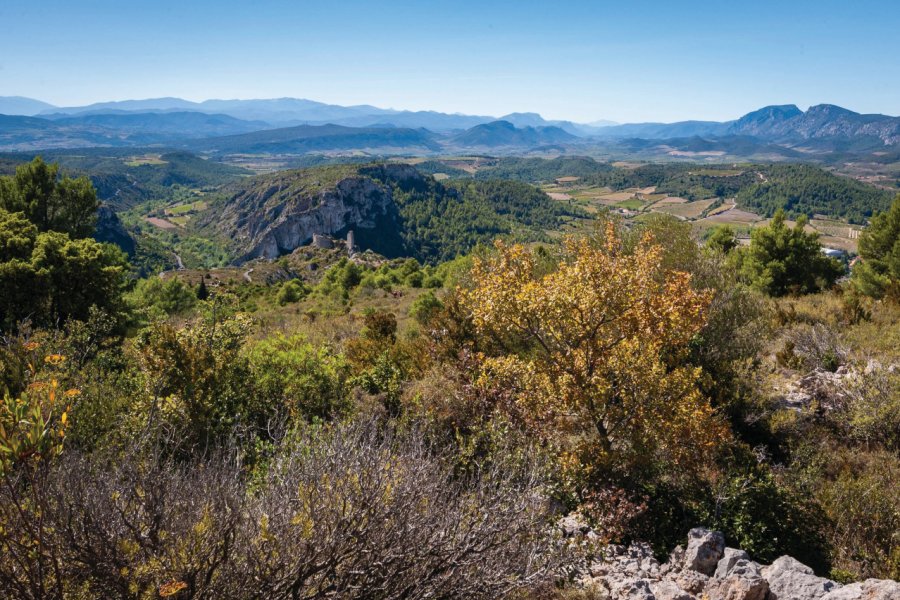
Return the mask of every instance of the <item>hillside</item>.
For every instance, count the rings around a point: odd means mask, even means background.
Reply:
[[[556,126],[524,127],[518,127],[507,121],[494,121],[494,122],[478,125],[458,135],[451,137],[450,142],[456,146],[467,147],[508,147],[512,146],[529,147],[565,143],[575,141],[577,137]]]
[[[266,123],[255,121],[243,121],[229,116],[193,112],[143,113],[118,113],[79,114],[72,116],[57,113],[38,117],[0,115],[0,150],[29,151],[57,148],[70,148],[108,146],[116,147],[161,144],[168,144],[181,140],[250,132],[270,127]]]
[[[445,185],[407,165],[397,164],[341,165],[275,173],[245,180],[226,189],[226,198],[209,209],[199,222],[200,230],[230,241],[234,253],[242,261],[257,257],[274,258],[309,242],[314,234],[343,236],[352,228],[358,246],[390,257],[409,256],[428,262],[450,259],[498,236],[514,235],[520,239],[543,239],[545,229],[557,229],[564,217],[578,215],[531,186],[513,182],[474,182]]]
[[[849,178],[840,177],[809,165],[771,165],[761,172],[759,178],[750,185],[741,188],[736,195],[737,202],[742,206],[768,216],[772,216],[779,207],[792,215],[806,214],[810,216],[820,214],[847,219],[852,223],[864,224],[874,213],[887,210],[894,195],[888,191],[876,189]]]
[[[45,159],[59,163],[63,171],[74,176],[84,175],[89,177],[97,189],[98,197],[117,211],[125,210],[145,201],[167,197],[169,186],[177,185],[189,188],[214,188],[247,176],[250,172],[240,168],[205,159],[184,151],[162,151],[151,149],[86,149],[75,152],[68,150],[47,151],[40,153]],[[9,153],[0,155],[0,174],[11,174],[16,166],[31,161],[37,153]]]
[[[220,153],[266,153],[299,154],[315,151],[368,149],[379,149],[387,151],[409,150],[432,151],[439,149],[429,131],[403,128],[380,127],[362,128],[353,128],[336,125],[323,125],[319,126],[304,125],[300,126],[275,129],[209,139],[195,142],[188,145],[193,149]]]

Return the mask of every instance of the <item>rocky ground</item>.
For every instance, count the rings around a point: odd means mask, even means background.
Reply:
[[[782,556],[770,565],[763,565],[754,561],[742,550],[726,547],[722,533],[696,527],[689,532],[686,547],[676,547],[667,563],[661,563],[655,559],[649,544],[638,543],[628,546],[607,545],[596,554],[600,557],[572,566],[572,576],[579,587],[592,591],[596,598],[608,600],[900,600],[900,582],[874,579],[845,585],[815,575],[812,569],[789,556]],[[563,533],[576,544],[589,543],[595,536],[591,530],[572,517],[562,521]]]

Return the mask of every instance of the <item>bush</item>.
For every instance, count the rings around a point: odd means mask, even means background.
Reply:
[[[836,566],[853,574],[858,578],[876,577],[900,579],[900,498],[897,493],[897,483],[900,479],[900,459],[894,454],[882,451],[874,452],[845,451],[831,453],[824,479],[821,483],[818,497],[834,524],[828,532]]]
[[[346,413],[350,408],[346,385],[350,370],[343,357],[334,354],[325,348],[315,348],[300,335],[288,337],[277,335],[255,344],[247,352],[256,387],[265,404],[275,407],[283,407],[285,413],[295,419],[329,419]]]
[[[429,322],[433,316],[437,314],[442,309],[443,305],[431,290],[417,297],[412,304],[409,311],[410,316],[420,324],[423,325]]]
[[[283,283],[276,297],[277,304],[284,306],[291,303],[295,303],[303,299],[309,293],[309,289],[299,279],[293,279]]]
[[[129,303],[135,308],[144,310],[151,319],[159,319],[168,316],[188,311],[197,304],[198,298],[194,289],[178,277],[170,275],[167,279],[156,277],[140,280],[133,291],[128,296]]]
[[[848,349],[842,345],[835,331],[823,324],[818,323],[814,325],[800,325],[793,329],[786,335],[784,351],[778,357],[781,363],[785,366],[810,370],[818,368],[833,372],[848,361]]]
[[[36,488],[6,486],[0,489],[0,515],[7,518],[0,528],[0,596],[38,600],[91,597],[138,599],[150,597],[259,599],[334,598],[495,598],[552,576],[558,554],[548,534],[548,507],[541,494],[544,483],[541,464],[523,453],[498,453],[491,465],[463,474],[455,472],[449,456],[432,450],[415,430],[403,435],[370,422],[302,431],[280,449],[260,478],[247,480],[233,452],[180,464],[164,458],[152,449],[88,456],[72,453],[62,459]],[[41,545],[16,544],[19,535],[40,522],[47,525]],[[38,499],[42,510],[13,510],[27,495]]]

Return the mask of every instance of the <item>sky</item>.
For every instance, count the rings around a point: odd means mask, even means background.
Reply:
[[[115,0],[1,0],[0,5],[0,96],[23,95],[65,107],[102,101],[173,96],[187,99],[296,97],[343,105],[368,104],[388,108],[499,116],[512,112],[537,112],[549,119],[630,121],[727,120],[769,104],[837,104],[856,111],[900,115],[900,4],[897,0],[663,1],[473,1],[243,0],[161,0],[142,2]]]

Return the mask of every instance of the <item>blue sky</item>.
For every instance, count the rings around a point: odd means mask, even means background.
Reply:
[[[118,99],[175,96],[189,99],[299,97],[340,104],[369,104],[392,108],[499,115],[515,111],[539,111],[544,117],[588,121],[610,119],[622,122],[733,118],[767,104],[838,104],[857,111],[900,115],[900,1],[716,1],[494,1],[287,1],[167,0],[140,2],[125,0],[3,0],[0,4],[0,95],[23,95],[66,106]]]

